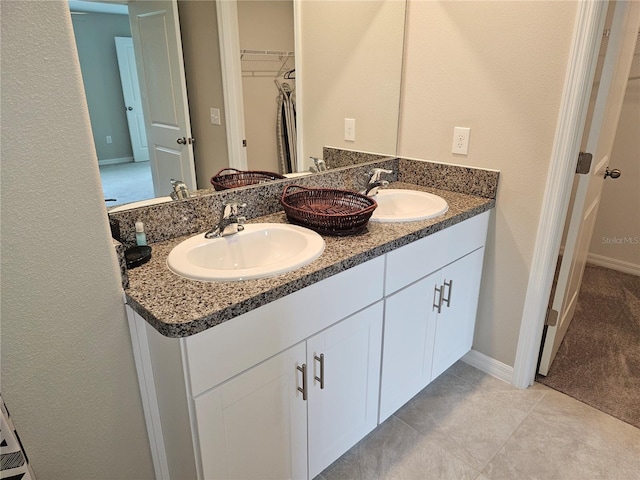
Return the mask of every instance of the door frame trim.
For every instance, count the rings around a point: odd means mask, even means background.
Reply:
[[[547,179],[527,288],[513,372],[512,384],[519,388],[526,388],[534,382],[546,311],[570,197],[571,185],[575,171],[575,160],[579,153],[604,24],[607,12],[608,1],[578,2],[576,18],[569,61]]]
[[[224,113],[227,137],[228,159],[229,167],[241,170],[247,170],[247,162],[246,149],[243,145],[243,141],[246,140],[244,124],[244,111],[240,57],[239,28],[238,24],[237,5],[235,1],[223,0],[216,0],[217,23],[219,32],[222,73],[224,106]]]

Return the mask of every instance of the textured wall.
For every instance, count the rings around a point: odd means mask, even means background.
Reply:
[[[509,365],[513,365],[551,150],[553,144],[576,10],[576,2],[476,1],[472,2],[410,1],[406,36],[398,155],[501,170],[497,205],[490,227],[474,346],[476,350]],[[469,156],[459,156],[451,153],[454,126],[471,127]]]
[[[67,2],[4,1],[0,3],[2,28],[2,174],[1,178],[2,238],[1,245],[2,391],[38,479],[92,479],[153,478],[153,471],[114,254],[112,249],[82,85]]]

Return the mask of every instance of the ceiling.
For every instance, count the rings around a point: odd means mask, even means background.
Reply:
[[[104,13],[128,15],[127,1],[112,1],[103,3],[90,0],[68,0],[69,6],[71,12],[92,13]]]

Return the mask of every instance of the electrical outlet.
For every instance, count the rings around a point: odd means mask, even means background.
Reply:
[[[470,132],[470,128],[462,127],[454,127],[454,131],[452,147],[452,154],[467,155],[468,153]]]
[[[110,136],[106,136],[106,143],[108,144],[112,144],[112,137]]]
[[[355,141],[355,119],[349,118],[345,118],[344,121],[344,140],[347,141]]]

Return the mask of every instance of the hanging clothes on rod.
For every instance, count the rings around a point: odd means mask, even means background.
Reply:
[[[291,173],[296,165],[297,151],[296,117],[295,94],[287,82],[280,83],[277,79],[273,79],[279,91],[277,102],[277,120],[276,129],[277,137],[278,157],[281,173]]]

